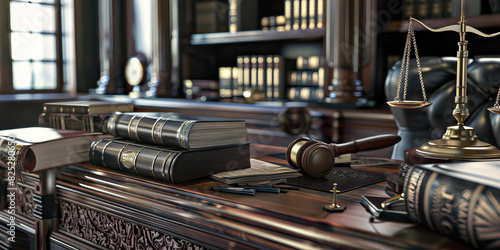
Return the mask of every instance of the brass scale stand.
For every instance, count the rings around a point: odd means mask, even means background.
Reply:
[[[473,33],[483,37],[492,37],[500,35],[500,32],[492,34],[486,34],[466,24],[464,13],[464,0],[462,0],[460,21],[455,25],[451,25],[436,29],[430,28],[422,22],[416,19],[411,17],[409,21],[408,33],[404,52],[402,62],[397,93],[395,100],[387,102],[391,107],[406,108],[421,108],[433,104],[427,100],[416,43],[412,22],[415,21],[419,23],[428,30],[434,32],[454,31],[460,34],[459,48],[457,55],[457,70],[456,95],[455,100],[456,106],[453,111],[453,115],[458,122],[456,126],[449,126],[441,139],[429,141],[416,149],[417,153],[429,157],[459,160],[474,160],[500,158],[500,150],[491,144],[478,140],[473,128],[464,125],[464,121],[469,115],[469,111],[467,107],[467,61],[468,55],[467,46],[468,42],[464,39],[467,32]],[[423,101],[406,100],[406,95],[408,80],[408,68],[412,43],[413,43],[423,98]],[[490,112],[500,114],[500,85],[499,89],[494,107],[487,108]],[[404,82],[403,100],[400,100],[401,83],[403,72],[404,67],[406,71]]]

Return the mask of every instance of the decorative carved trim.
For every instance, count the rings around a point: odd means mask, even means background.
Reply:
[[[59,229],[82,238],[109,249],[191,249],[200,250],[204,248],[182,239],[175,238],[169,235],[154,231],[144,227],[91,209],[62,200],[60,199],[61,217]]]
[[[16,196],[16,214],[21,215],[23,215],[29,218],[34,218],[34,212],[38,205],[35,202],[33,198],[34,198],[34,190],[29,188],[27,188],[17,185]]]

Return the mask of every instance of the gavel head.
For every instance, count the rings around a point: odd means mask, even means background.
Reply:
[[[288,146],[286,156],[288,163],[292,166],[303,170],[308,175],[314,177],[322,177],[328,174],[334,166],[336,154],[333,147],[326,143],[319,141],[310,139],[305,137],[294,139]]]

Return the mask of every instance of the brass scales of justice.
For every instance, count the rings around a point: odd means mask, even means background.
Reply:
[[[456,94],[455,100],[456,106],[453,111],[453,115],[457,121],[457,125],[448,127],[441,139],[432,140],[415,149],[418,153],[425,156],[458,160],[472,160],[500,158],[500,150],[491,144],[478,140],[473,128],[464,125],[464,121],[469,115],[469,111],[467,107],[467,62],[468,54],[467,47],[468,41],[465,40],[466,33],[470,32],[486,38],[498,36],[500,32],[492,34],[486,34],[466,24],[464,12],[464,0],[461,0],[461,15],[458,24],[446,26],[441,28],[434,29],[429,27],[417,19],[410,17],[407,38],[402,61],[397,94],[394,100],[387,102],[389,106],[400,108],[421,108],[433,104],[427,100],[417,47],[412,22],[415,21],[431,32],[438,32],[453,31],[459,33],[460,39],[458,43],[457,61]],[[423,101],[406,100],[406,94],[408,82],[408,68],[412,43],[415,51],[415,58],[418,69],[419,78],[423,97]],[[488,108],[489,111],[496,114],[500,114],[500,87],[496,98],[496,102],[493,107]],[[403,99],[400,98],[402,75],[405,68],[405,76],[403,90]]]

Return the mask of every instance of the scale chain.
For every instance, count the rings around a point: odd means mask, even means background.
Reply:
[[[427,102],[427,100],[420,62],[416,41],[415,35],[412,23],[412,19],[410,17],[409,23],[407,37],[404,50],[401,67],[397,90],[397,94],[394,101],[400,102],[400,95],[402,82],[403,68],[405,69],[404,71],[405,75],[404,80],[403,101],[406,101],[407,92],[408,84],[408,75],[410,60],[412,41],[415,50],[415,54],[417,67],[419,76],[423,98],[423,103]]]
[[[427,99],[424,84],[421,67],[420,64],[419,56],[416,41],[414,31],[412,25],[410,28],[412,36],[413,44],[414,44],[415,54],[419,78],[421,84],[421,88],[423,97],[423,102],[427,102]]]
[[[496,100],[494,107],[495,108],[500,108],[500,85],[499,88]]]
[[[405,89],[406,91],[407,79],[407,73],[408,69],[407,64],[408,66],[407,58],[407,54],[409,54],[409,50],[408,46],[410,43],[410,33],[408,33],[405,45],[402,61],[401,67],[398,84],[397,91],[397,93],[394,100],[399,102],[400,100],[401,84],[403,72],[403,70],[406,66],[405,79]],[[406,95],[405,95],[403,100],[405,100]],[[410,21],[410,26],[411,24],[411,19]],[[410,48],[411,50],[411,46],[410,44]]]

